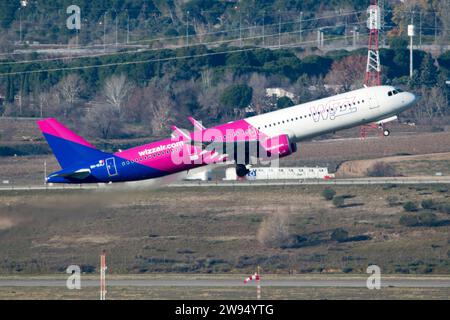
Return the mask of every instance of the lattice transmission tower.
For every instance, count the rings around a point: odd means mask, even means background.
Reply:
[[[371,0],[371,3],[367,10],[368,16],[367,26],[369,29],[369,36],[368,51],[366,71],[364,84],[367,86],[377,86],[381,85],[381,69],[379,51],[379,36],[381,25],[381,12],[380,8],[377,3],[377,0]]]

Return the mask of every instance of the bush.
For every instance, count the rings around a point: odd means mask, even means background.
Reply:
[[[341,270],[345,273],[349,273],[353,271],[353,268],[349,267],[345,267]]]
[[[334,206],[338,208],[339,208],[344,206],[344,201],[345,203],[344,197],[340,196],[335,196],[337,197],[334,197],[332,201]]]
[[[438,209],[440,209],[438,210],[444,213],[450,214],[450,203],[445,203],[440,205],[439,205]]]
[[[333,199],[333,198],[336,194],[336,193],[333,189],[329,188],[325,188],[322,192],[322,196],[327,200],[329,201]]]
[[[406,202],[403,206],[404,210],[408,212],[413,212],[418,210],[417,205],[413,202],[410,201]]]
[[[375,177],[390,177],[395,176],[395,168],[391,165],[387,163],[381,162],[377,162],[371,167],[373,168],[368,169],[368,173],[367,171],[368,176]]]
[[[418,216],[412,215],[403,215],[402,217],[401,215],[399,222],[401,225],[410,227],[419,225],[419,221],[417,217]]]
[[[283,247],[289,240],[289,226],[287,214],[283,213],[276,213],[266,218],[262,222],[257,234],[257,240],[265,246],[270,247]]]
[[[331,235],[331,240],[339,242],[343,242],[347,240],[348,238],[348,232],[345,230],[341,228],[338,228],[333,231]]]
[[[402,225],[410,227],[419,226],[425,226],[429,227],[438,226],[443,224],[443,221],[440,221],[435,214],[429,211],[425,211],[415,215],[405,215],[400,217],[399,223]]]
[[[436,206],[433,200],[431,199],[424,199],[426,200],[422,200],[421,205],[423,209],[436,209]]]
[[[96,271],[96,267],[92,265],[84,264],[83,263],[80,267],[80,271],[83,273],[92,273]]]
[[[399,202],[399,198],[395,196],[388,196],[387,199],[386,199],[389,206],[392,207],[396,206],[400,204]]]
[[[420,225],[427,226],[434,226],[438,225],[439,221],[437,217],[434,213],[427,211],[428,212],[423,212],[419,214],[418,218]]]

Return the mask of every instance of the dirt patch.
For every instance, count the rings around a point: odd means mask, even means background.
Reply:
[[[105,244],[117,241],[121,238],[118,237],[105,235],[106,236],[98,235],[84,235],[79,237],[69,236],[54,236],[47,241],[42,243],[34,243],[34,247],[42,247],[63,248],[67,248],[73,245],[88,244],[93,244],[91,245],[100,244]]]
[[[14,220],[8,217],[0,217],[0,230],[4,230],[9,229],[13,227],[17,224]]]
[[[401,166],[405,165],[415,170],[408,170],[415,175],[420,175],[421,171],[425,175],[433,174],[433,167],[430,167],[430,162],[437,162],[435,163],[450,161],[450,152],[445,153],[441,153],[405,156],[396,156],[372,159],[347,161],[341,164],[336,173],[336,177],[343,178],[363,177],[367,175],[367,171],[372,168],[375,163],[380,162],[392,164],[401,169]],[[426,165],[428,170],[420,170],[416,162],[422,162]]]

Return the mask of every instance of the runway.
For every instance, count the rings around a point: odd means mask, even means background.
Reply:
[[[394,177],[342,179],[316,180],[317,179],[291,180],[258,180],[228,181],[223,180],[207,181],[183,181],[175,182],[162,187],[240,187],[263,186],[283,186],[306,185],[374,185],[397,184],[412,184],[416,185],[437,184],[450,184],[450,177],[438,177],[433,176],[429,177]],[[112,186],[116,187],[125,186],[127,184],[119,183],[114,184],[102,184],[50,185],[9,186],[0,186],[0,191],[28,191],[51,190],[87,190],[91,189],[106,190]],[[134,182],[133,187],[139,187],[139,182]],[[147,180],[141,183],[143,188],[144,187]]]
[[[255,283],[244,284],[243,281],[227,279],[219,279],[215,280],[209,279],[196,279],[188,280],[174,279],[168,280],[160,279],[154,280],[148,279],[134,280],[125,279],[121,280],[107,280],[107,287],[237,287],[254,286]],[[366,288],[366,278],[356,278],[348,277],[351,279],[338,278],[340,279],[283,279],[275,280],[262,278],[261,282],[261,286],[268,287],[295,287],[316,288],[320,287],[361,288]],[[398,278],[389,278],[385,279],[381,278],[381,287],[414,288],[450,288],[450,277],[433,279],[434,278],[408,278],[404,279]],[[3,279],[0,282],[0,287],[66,287],[66,280],[39,279],[19,279],[21,280],[13,279],[9,280]],[[81,287],[99,287],[99,280],[85,280],[81,279]]]

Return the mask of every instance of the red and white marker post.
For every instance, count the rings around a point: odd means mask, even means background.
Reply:
[[[106,268],[107,270],[106,261],[106,255],[104,250],[100,256],[100,300],[106,300]]]
[[[259,271],[259,265],[257,269],[257,270],[253,275],[248,277],[244,280],[244,284],[246,284],[251,281],[255,280],[256,284],[257,292],[257,299],[261,299],[261,288],[260,281],[261,279]]]

